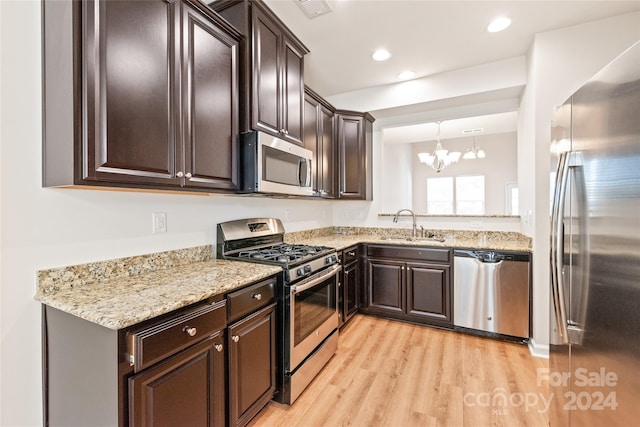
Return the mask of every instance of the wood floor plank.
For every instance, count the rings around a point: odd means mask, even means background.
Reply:
[[[479,426],[548,426],[548,420],[541,397],[533,394],[549,392],[536,384],[537,369],[548,367],[547,360],[532,357],[525,345],[357,314],[341,331],[337,353],[292,406],[271,402],[249,425],[256,427],[321,427],[325,426],[380,427],[456,427]],[[538,406],[524,405],[526,397]]]

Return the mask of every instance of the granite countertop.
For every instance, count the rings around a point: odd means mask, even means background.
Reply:
[[[413,241],[403,239],[411,235],[411,230],[407,229],[336,227],[330,227],[323,232],[306,231],[293,233],[285,236],[285,240],[290,242],[333,247],[339,250],[361,243],[429,247],[454,248],[463,248],[485,250],[502,250],[526,252],[531,252],[531,239],[519,233],[509,232],[492,232],[449,230],[437,231],[433,233],[442,240],[419,240]],[[398,239],[388,240],[389,237],[401,237]]]
[[[281,272],[281,268],[277,266],[254,264],[249,265],[245,262],[210,259],[211,247],[208,247],[209,256],[205,260],[191,258],[176,262],[167,261],[174,255],[189,250],[180,250],[163,253],[166,262],[157,262],[158,254],[114,260],[48,270],[38,272],[38,289],[34,299],[44,304],[113,330],[121,329],[217,295],[221,295]],[[149,265],[146,269],[140,266],[146,261]],[[154,257],[156,262],[148,262],[148,257]]]
[[[127,327],[217,295],[221,295],[282,272],[281,267],[277,266],[216,259],[212,259],[213,249],[211,245],[204,246],[38,271],[38,285],[35,299],[44,304],[113,330],[119,330]],[[410,246],[531,251],[531,239],[518,233],[447,230],[438,230],[434,233],[445,240],[414,241],[402,240],[383,240],[388,237],[409,236],[411,230],[395,228],[329,227],[285,234],[285,242],[328,246],[341,250],[360,243],[371,243]]]

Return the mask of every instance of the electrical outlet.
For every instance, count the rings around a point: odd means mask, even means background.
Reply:
[[[167,232],[167,217],[165,212],[153,212],[152,215],[152,230],[154,234],[159,233],[163,233]]]

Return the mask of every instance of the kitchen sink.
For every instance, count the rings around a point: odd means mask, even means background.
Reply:
[[[385,241],[396,242],[441,242],[439,243],[445,242],[445,238],[431,237],[423,237],[425,238],[418,237],[416,238],[400,236],[389,236],[387,237],[381,237],[381,240]]]

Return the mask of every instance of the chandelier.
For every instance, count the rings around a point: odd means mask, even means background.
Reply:
[[[450,152],[442,147],[440,140],[440,131],[441,121],[437,121],[438,128],[437,133],[437,143],[433,152],[429,154],[425,152],[417,153],[421,163],[424,163],[433,168],[438,173],[445,169],[448,166],[455,163],[460,159],[461,153],[459,152]]]
[[[486,156],[484,150],[477,146],[476,147],[475,141],[475,137],[473,137],[473,146],[465,151],[464,156],[463,154],[463,159],[468,159],[485,158]]]

